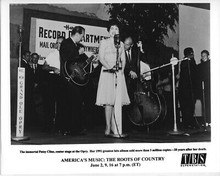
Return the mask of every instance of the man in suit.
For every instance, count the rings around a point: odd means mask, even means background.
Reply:
[[[79,59],[79,53],[78,49],[77,44],[81,41],[85,34],[85,30],[83,27],[79,26],[75,26],[72,30],[71,35],[70,37],[64,40],[63,41],[60,48],[61,73],[61,77],[63,81],[63,87],[62,100],[61,100],[65,109],[63,115],[62,114],[63,119],[61,125],[61,131],[62,129],[64,135],[77,135],[84,134],[85,132],[83,128],[82,119],[81,120],[82,101],[82,97],[80,91],[81,88],[77,85],[68,81],[68,76],[65,72],[64,67],[66,61],[77,62]]]
[[[128,91],[129,97],[132,103],[133,97],[132,99],[133,95],[135,86],[135,80],[138,76],[137,75],[137,63],[136,50],[134,50],[133,45],[133,40],[130,36],[126,38],[125,37],[124,44],[126,60],[125,71],[124,70],[126,82]]]
[[[178,75],[179,79],[179,85],[178,89],[179,95],[178,94],[180,105],[180,107],[182,115],[183,124],[183,128],[188,129],[194,128],[198,128],[198,126],[194,117],[195,104],[196,100],[195,95],[197,91],[197,85],[196,70],[197,66],[194,58],[194,53],[193,48],[189,47],[188,47],[184,49],[184,58],[189,58],[190,60],[180,62],[179,67],[179,71]]]
[[[125,131],[129,131],[131,127],[131,125],[128,118],[130,112],[133,105],[134,99],[134,93],[136,89],[138,75],[141,74],[141,71],[145,72],[146,71],[145,67],[149,68],[148,67],[143,61],[147,60],[146,59],[143,52],[142,47],[140,47],[140,58],[139,58],[141,62],[140,63],[140,73],[138,73],[137,66],[138,54],[138,50],[137,46],[133,46],[133,39],[131,36],[127,36],[124,40],[124,44],[126,60],[126,63],[124,71],[125,77],[128,93],[131,103],[132,104],[128,106],[123,109],[123,117],[124,127],[123,127]],[[151,75],[147,74],[145,75],[141,75],[144,76],[148,77]]]
[[[201,63],[197,65],[197,71],[198,87],[198,99],[202,100],[203,109],[203,113],[204,119],[206,123],[205,125],[209,127],[210,127],[211,123],[211,110],[210,87],[210,64],[209,51],[205,50],[204,50],[202,51],[201,52]]]
[[[137,69],[138,49],[137,46],[133,46],[133,40],[131,36],[129,36],[125,38],[124,43],[125,53],[126,59],[125,72],[124,70],[125,75],[126,83],[130,100],[133,101],[133,94],[136,88],[136,81],[138,77],[139,73],[138,74]],[[151,79],[151,75],[150,72],[145,74],[141,74],[151,69],[149,67],[145,62],[146,62],[146,58],[142,49],[142,47],[138,46],[138,47],[140,47],[140,68],[140,76],[146,80],[147,80]]]
[[[44,108],[45,102],[46,104],[44,97],[46,96],[44,96],[48,87],[48,73],[42,69],[42,65],[38,63],[40,57],[38,53],[32,53],[31,56],[31,64],[29,63],[33,73],[34,77],[34,85],[33,89],[34,101],[35,104],[38,100],[38,95],[42,96],[43,101],[42,102]],[[32,122],[35,124],[39,123],[38,119],[37,118],[37,113],[36,104],[34,107],[34,111],[31,113],[34,115],[32,119]],[[44,121],[47,117],[47,116],[44,111]]]

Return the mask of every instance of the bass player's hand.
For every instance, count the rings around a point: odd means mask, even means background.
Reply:
[[[137,74],[133,71],[129,71],[131,72],[129,74],[132,79],[136,79],[137,78]]]

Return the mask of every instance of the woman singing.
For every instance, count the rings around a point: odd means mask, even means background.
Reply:
[[[125,82],[124,74],[125,60],[125,56],[124,47],[123,43],[119,41],[119,46],[115,46],[114,36],[119,33],[119,27],[117,23],[112,22],[107,29],[111,38],[109,38],[101,41],[99,49],[99,59],[102,65],[98,86],[96,102],[96,105],[105,107],[105,116],[106,122],[105,137],[110,137],[108,136],[120,138],[125,136],[122,132],[122,106],[130,103]],[[110,134],[112,130],[113,134]],[[115,63],[119,63],[119,65]]]

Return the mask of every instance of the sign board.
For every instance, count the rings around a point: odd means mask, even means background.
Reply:
[[[29,42],[30,49],[32,53],[34,52],[38,53],[41,57],[43,59],[50,53],[55,49],[55,45],[57,38],[61,36],[65,38],[66,38],[70,37],[72,29],[76,26],[81,26],[85,28],[85,35],[81,42],[85,47],[85,53],[89,56],[91,56],[92,52],[98,47],[101,40],[108,37],[108,33],[106,28],[104,27],[88,25],[85,24],[73,23],[44,19],[36,18],[32,18],[31,23],[31,32],[30,30],[31,35],[30,36],[35,36],[34,38],[30,37],[30,44]]]

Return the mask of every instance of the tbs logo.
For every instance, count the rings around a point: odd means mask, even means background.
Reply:
[[[182,167],[187,166],[205,166],[206,158],[206,153],[184,153],[182,154],[181,165]]]

